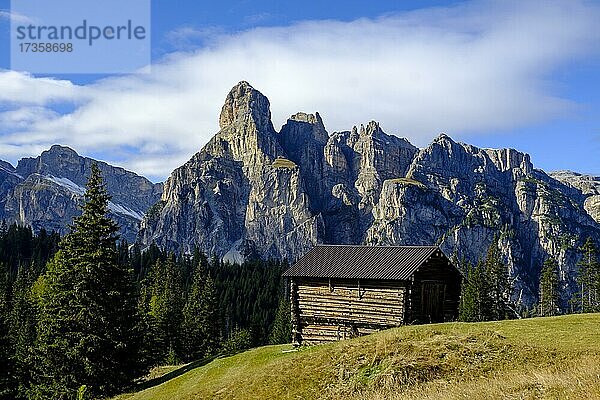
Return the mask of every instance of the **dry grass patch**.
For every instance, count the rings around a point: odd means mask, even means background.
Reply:
[[[543,368],[532,366],[514,371],[503,371],[493,376],[479,377],[455,381],[439,380],[423,385],[416,386],[407,391],[400,393],[391,386],[365,392],[346,398],[354,400],[380,400],[403,399],[409,400],[466,399],[478,400],[483,399],[501,399],[505,400],[520,399],[596,399],[600,398],[600,367],[597,358],[592,357],[568,362],[561,366],[553,366]]]
[[[399,184],[410,185],[415,186],[421,189],[427,189],[426,185],[414,179],[405,177],[403,177],[399,178],[389,179],[390,182],[395,184]]]
[[[292,169],[296,167],[296,164],[290,160],[282,157],[278,157],[273,161],[272,166],[275,168],[281,168]]]
[[[292,346],[267,346],[230,357],[215,360],[160,385],[129,395],[123,395],[121,399],[317,399],[341,400],[376,399],[525,399],[600,398],[600,314],[589,314],[558,317],[484,323],[453,323],[402,327],[351,340],[287,352]]]

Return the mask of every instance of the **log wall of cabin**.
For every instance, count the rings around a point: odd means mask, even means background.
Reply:
[[[407,291],[405,282],[399,281],[381,281],[302,278],[292,278],[290,288],[293,334],[293,342],[297,344],[313,344],[344,339],[371,333],[378,330],[402,325],[405,320],[406,295]]]
[[[434,255],[416,270],[411,279],[409,300],[410,304],[409,311],[407,314],[407,323],[424,323],[453,321],[457,319],[460,296],[461,275],[450,263],[449,259],[441,255]],[[431,287],[439,284],[440,294],[440,300],[443,301],[442,307],[442,315],[438,318],[433,317],[427,313],[423,304],[426,297],[431,296],[431,291],[424,290],[425,286]]]

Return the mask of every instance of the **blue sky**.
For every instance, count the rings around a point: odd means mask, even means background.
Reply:
[[[600,45],[600,2],[547,0],[543,2],[493,1],[458,2],[438,1],[335,1],[322,2],[240,1],[203,2],[193,1],[152,1],[152,73],[140,76],[72,75],[45,76],[9,71],[8,42],[9,18],[0,16],[0,158],[14,163],[19,157],[33,155],[55,142],[72,146],[80,153],[106,160],[160,181],[199,149],[217,131],[218,112],[229,87],[245,78],[270,99],[276,128],[297,111],[320,112],[329,131],[347,129],[375,118],[387,133],[404,136],[422,148],[441,132],[479,147],[511,147],[530,153],[535,166],[546,170],[567,169],[600,175]],[[0,10],[9,11],[8,0],[0,0]]]
[[[349,21],[361,18],[375,18],[387,14],[413,10],[429,7],[445,6],[460,3],[456,1],[425,0],[417,1],[380,1],[368,5],[359,0],[333,1],[303,1],[301,7],[298,3],[272,0],[268,1],[253,1],[249,0],[208,2],[190,0],[164,1],[152,0],[151,4],[152,26],[152,60],[158,60],[173,52],[182,50],[192,50],[201,45],[203,41],[197,37],[190,37],[178,41],[173,39],[173,33],[183,29],[202,30],[224,32],[237,32],[263,26],[284,26],[298,21],[327,19]],[[71,80],[76,83],[85,84],[105,77],[105,75],[75,74],[71,75],[56,75],[57,77]],[[4,42],[5,46],[0,47],[0,68],[8,69],[10,65],[9,46]],[[8,36],[10,25],[8,19],[0,19],[0,32],[3,38]],[[0,0],[0,10],[10,11],[10,0]]]

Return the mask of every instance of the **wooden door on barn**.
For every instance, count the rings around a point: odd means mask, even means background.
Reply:
[[[446,285],[440,281],[424,281],[422,284],[422,288],[421,292],[422,296],[421,302],[422,310],[422,314],[427,320],[426,322],[444,322],[444,305]]]

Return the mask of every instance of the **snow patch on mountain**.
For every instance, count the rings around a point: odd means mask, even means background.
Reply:
[[[78,195],[83,195],[85,192],[85,188],[82,187],[71,181],[70,179],[66,178],[57,177],[50,175],[44,178],[55,183],[62,187],[63,187]]]
[[[23,179],[23,177],[19,174],[3,165],[4,164],[0,162],[0,170],[1,170],[9,174],[17,177],[21,179]]]
[[[133,218],[141,221],[143,218],[143,214],[122,205],[113,203],[114,202],[109,202],[109,208],[112,212],[132,217]]]
[[[62,187],[63,187],[75,194],[82,196],[85,194],[85,188],[76,184],[69,179],[60,177],[50,176],[46,176],[45,179],[55,183]],[[141,221],[143,218],[143,213],[131,209],[131,208],[124,206],[120,204],[116,204],[111,201],[108,206],[109,210],[115,213],[125,215]]]

